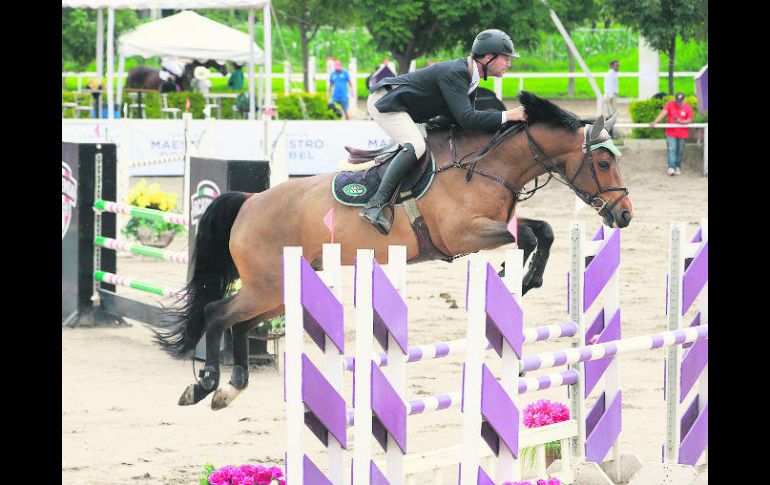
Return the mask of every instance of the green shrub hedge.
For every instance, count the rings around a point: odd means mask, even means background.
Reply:
[[[307,114],[309,120],[335,120],[340,118],[328,107],[329,101],[327,95],[324,93],[311,94],[303,92],[301,93],[293,93],[289,95],[278,95],[276,102],[279,118],[283,120],[300,120],[304,119],[302,109],[300,103],[300,97],[304,103]]]
[[[647,100],[642,100],[632,101],[629,106],[629,113],[633,123],[648,123],[654,121],[667,102],[673,100],[674,96],[667,96],[661,99],[652,98]],[[633,128],[631,138],[640,138],[661,139],[665,138],[665,130],[660,128]],[[707,121],[707,116],[697,114],[697,98],[694,96],[686,96],[685,101],[696,111],[693,122],[702,122]],[[667,118],[663,118],[660,123],[665,123]]]

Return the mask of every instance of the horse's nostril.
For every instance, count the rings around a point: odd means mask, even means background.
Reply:
[[[621,217],[623,221],[627,224],[629,223],[632,218],[632,217],[631,213],[625,210],[621,213]]]

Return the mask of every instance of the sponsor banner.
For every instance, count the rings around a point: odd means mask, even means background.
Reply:
[[[212,203],[214,199],[220,195],[221,191],[217,184],[210,180],[202,180],[197,185],[195,192],[191,194],[190,217],[190,226],[197,226],[199,221],[208,206]]]
[[[73,174],[72,168],[66,162],[62,161],[62,241],[65,237],[73,216],[73,209],[77,204],[77,181]]]
[[[391,142],[390,138],[372,121],[320,121],[278,120],[271,123],[271,138],[274,152],[277,138],[282,135],[285,141],[289,175],[312,175],[338,171],[339,164],[349,156],[344,146],[369,149],[379,148]],[[129,156],[132,162],[170,156],[184,152],[184,133],[182,120],[132,120],[126,125],[118,121],[111,124],[104,121],[99,122],[101,136],[97,137],[96,122],[62,120],[62,140],[77,142],[109,142],[118,144],[120,153],[121,129],[130,129]],[[190,137],[193,145],[202,147],[199,156],[231,160],[263,160],[263,147],[264,129],[261,121],[248,122],[241,120],[218,120],[209,123],[204,120],[192,120]],[[184,168],[183,161],[165,163],[132,168],[129,173],[133,176],[182,176]]]

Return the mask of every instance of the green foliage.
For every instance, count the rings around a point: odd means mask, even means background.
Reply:
[[[204,465],[204,469],[199,477],[199,485],[209,485],[208,477],[218,468],[209,462]]]
[[[366,25],[375,42],[389,51],[397,62],[399,72],[406,72],[410,61],[422,56],[437,54],[442,46],[457,47],[464,55],[468,54],[473,40],[479,32],[493,26],[507,32],[511,37],[517,50],[537,43],[539,30],[543,28],[548,19],[546,10],[537,3],[524,0],[514,0],[506,2],[499,2],[492,0],[456,0],[452,2],[441,0],[425,0],[417,2],[410,0],[383,2],[379,0],[354,0],[356,10]]]
[[[653,121],[663,109],[666,103],[674,99],[672,95],[661,99],[652,98],[647,100],[640,100],[632,101],[629,106],[629,113],[633,123],[649,123]],[[665,138],[665,130],[660,128],[633,128],[631,138],[640,138],[661,139]],[[697,99],[695,96],[685,96],[685,102],[690,104],[697,113]],[[698,113],[694,117],[693,122],[700,122]],[[660,122],[667,122],[665,118]]]
[[[84,9],[62,8],[62,70],[82,71],[96,58],[97,9]],[[117,37],[138,25],[139,21],[134,10],[126,9],[115,10],[114,42],[117,47]],[[105,28],[107,21],[106,9],[103,18]]]
[[[333,120],[339,118],[328,107],[329,101],[325,93],[312,94],[308,93],[293,93],[287,96],[281,95],[277,96],[276,104],[280,118],[284,120],[304,120],[300,99],[304,102],[309,120]]]

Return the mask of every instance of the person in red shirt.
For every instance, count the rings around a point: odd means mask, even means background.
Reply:
[[[668,150],[668,169],[667,173],[671,176],[676,175],[681,175],[681,164],[685,141],[688,136],[689,129],[685,127],[665,128],[666,141]],[[689,104],[684,101],[684,93],[678,92],[675,96],[675,100],[667,102],[663,109],[654,121],[649,124],[653,128],[664,116],[668,116],[667,123],[685,125],[692,122],[694,115],[693,109]]]

